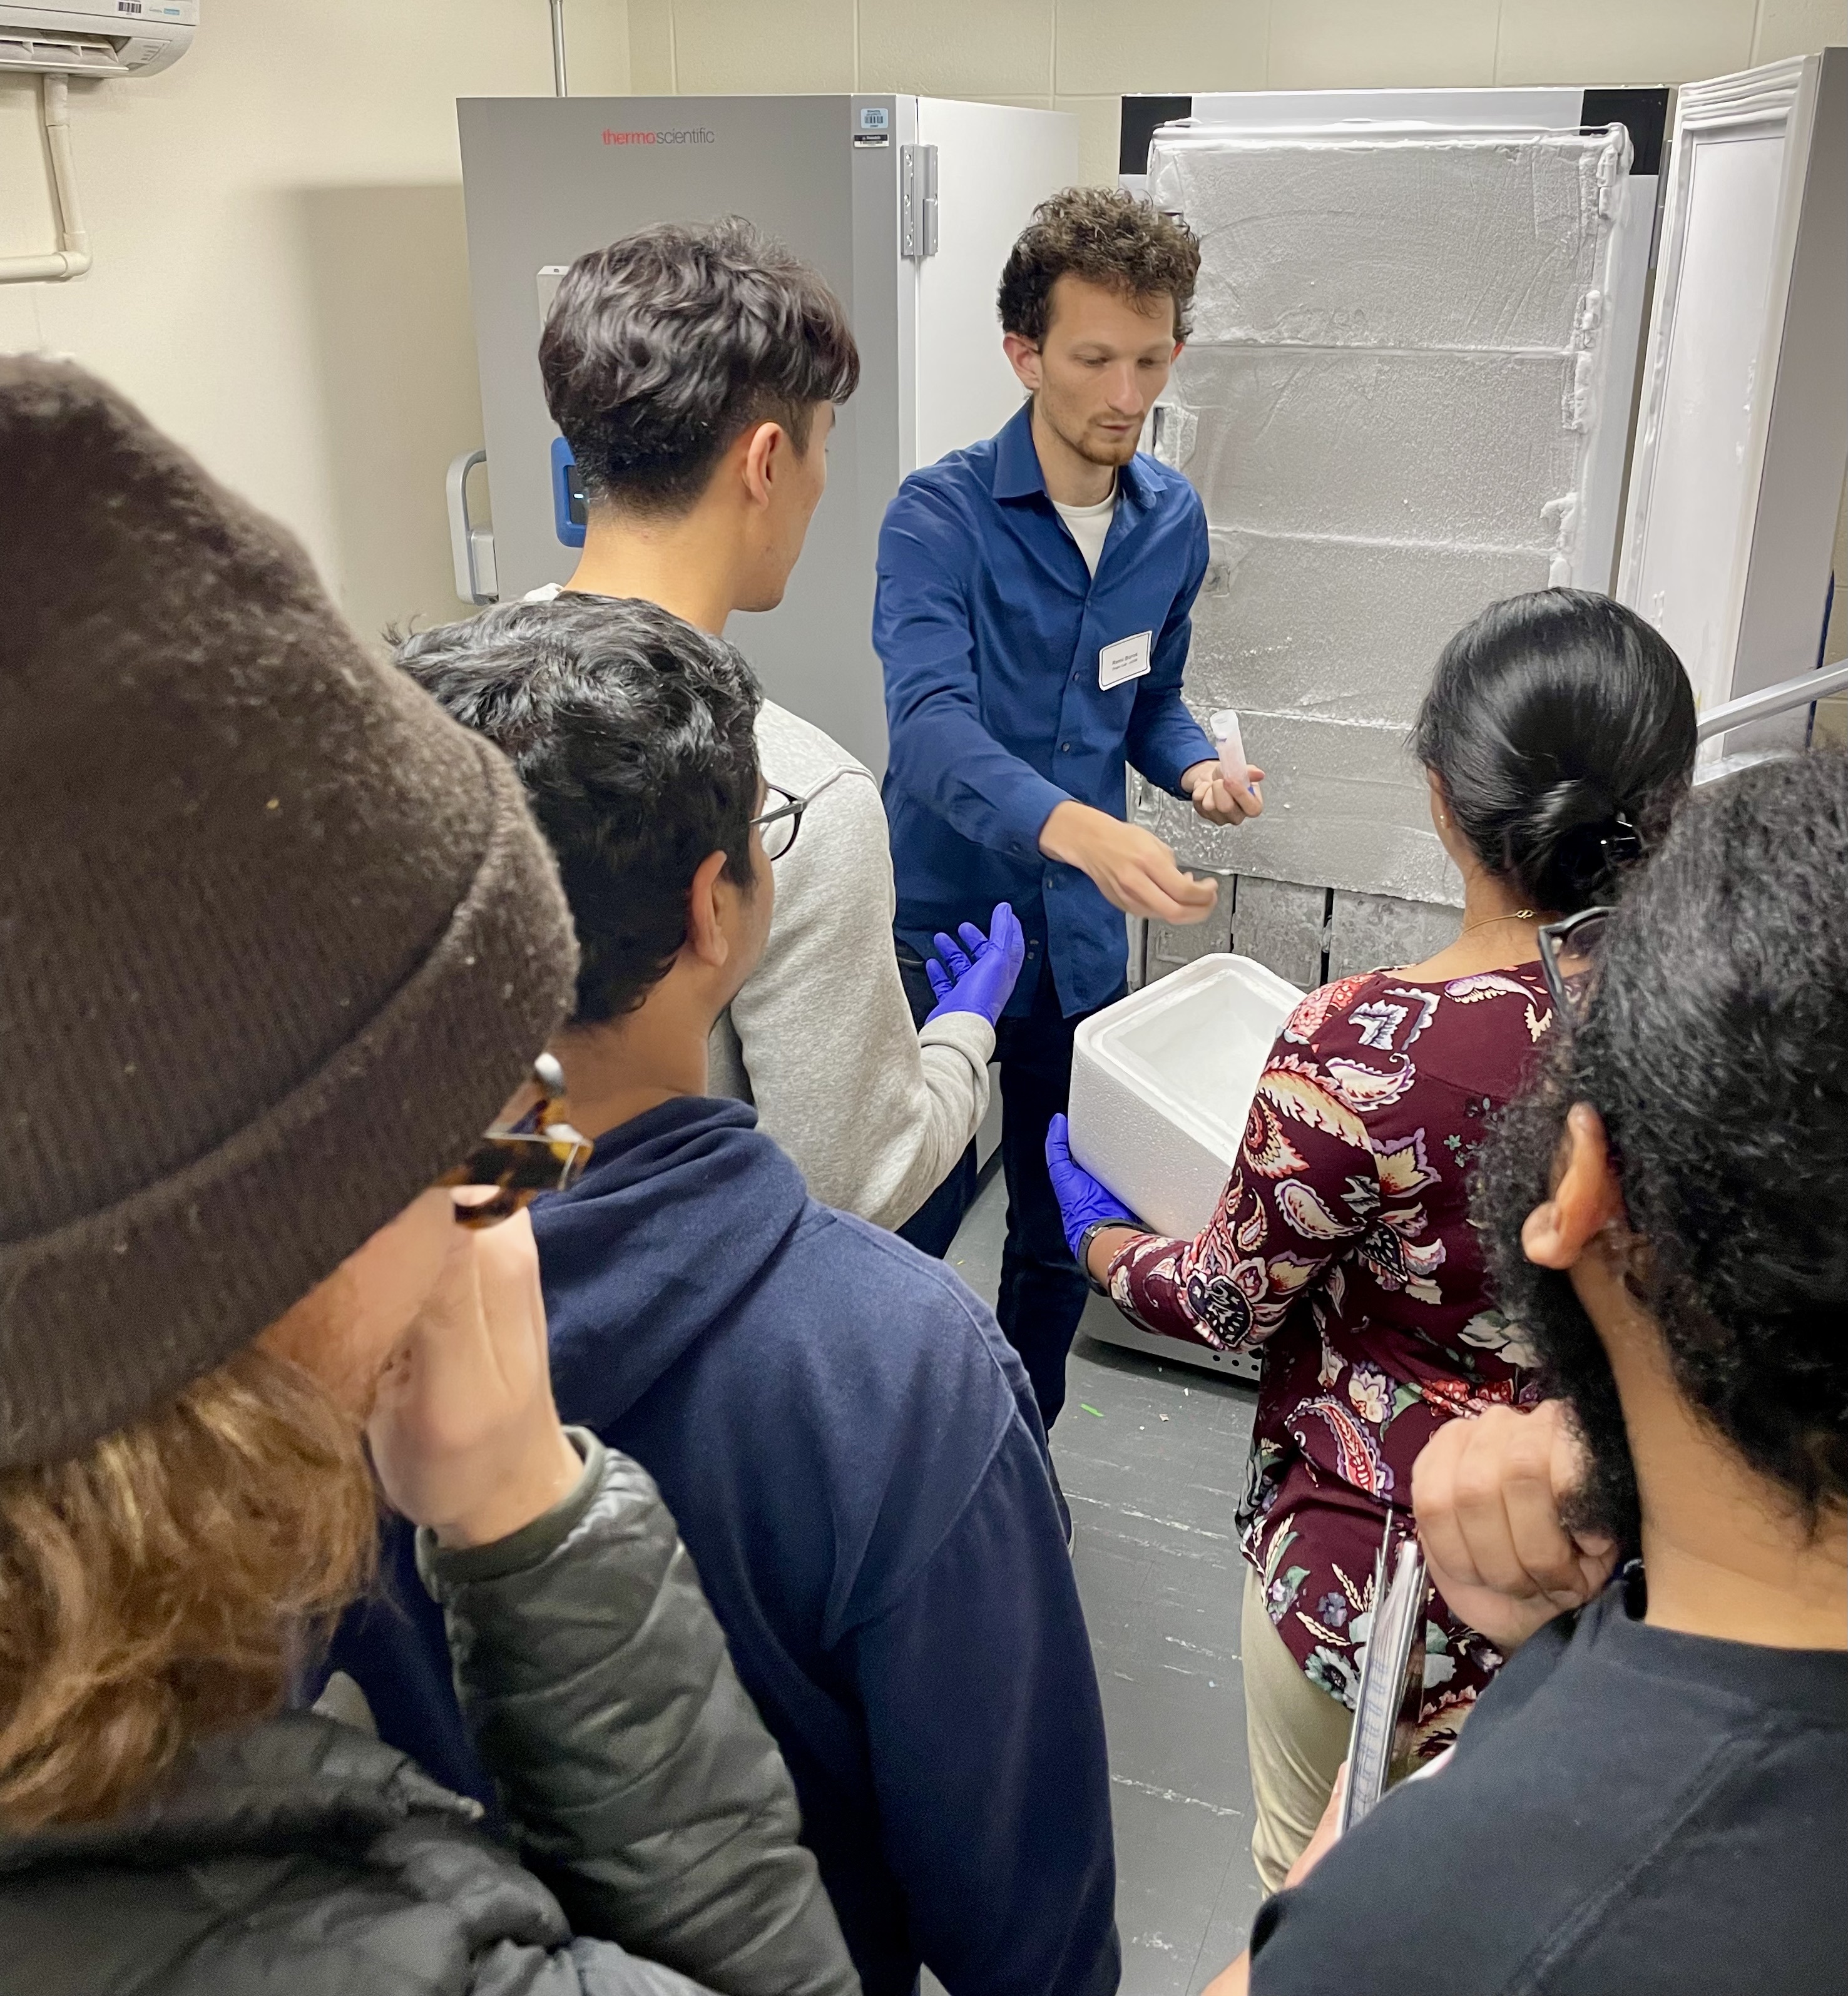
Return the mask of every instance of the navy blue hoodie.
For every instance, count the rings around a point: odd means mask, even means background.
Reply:
[[[805,1827],[869,1996],[908,1996],[923,1960],[955,1996],[1109,1996],[1120,1978],[1106,1751],[1094,1671],[1029,1383],[989,1313],[952,1274],[890,1234],[810,1199],[798,1171],[738,1103],[696,1098],[673,1100],[604,1135],[580,1184],[534,1206],[559,1411],[642,1463],[673,1511],[746,1687],[782,1748],[799,1794]],[[465,1786],[470,1773],[429,1747],[428,1712],[405,1744]]]

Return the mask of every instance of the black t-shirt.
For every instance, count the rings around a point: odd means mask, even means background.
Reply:
[[[1646,1626],[1618,1581],[1577,1617],[1561,1617],[1523,1644],[1478,1701],[1449,1760],[1430,1777],[1402,1785],[1325,1857],[1302,1886],[1266,1901],[1252,1930],[1253,1996],[1405,1991],[1434,1996],[1724,1996],[1763,1990],[1783,1996],[1839,1996],[1848,1989],[1848,1652],[1782,1650],[1688,1636]]]

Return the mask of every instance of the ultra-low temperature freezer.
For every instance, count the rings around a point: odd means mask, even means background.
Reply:
[[[882,771],[885,736],[880,673],[869,638],[877,532],[885,506],[908,472],[998,429],[1018,407],[1021,391],[1002,353],[994,296],[1004,258],[1037,202],[1077,178],[1077,122],[1071,115],[904,95],[463,99],[458,107],[487,457],[493,509],[491,590],[480,542],[473,549],[477,600],[512,597],[571,573],[570,498],[559,477],[535,356],[542,322],[559,270],[583,252],[651,224],[743,215],[816,267],[848,308],[863,363],[860,389],[841,412],[830,448],[829,483],[782,607],[734,618],[728,633],[752,660],[768,692]],[[462,521],[458,570],[466,571],[472,551]],[[453,509],[465,489],[466,473],[451,478]]]

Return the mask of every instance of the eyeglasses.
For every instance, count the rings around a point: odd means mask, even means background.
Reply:
[[[1540,963],[1557,1016],[1568,1021],[1582,1017],[1589,994],[1592,974],[1613,908],[1601,905],[1586,909],[1561,921],[1545,925],[1537,932]]]
[[[794,843],[804,813],[812,798],[798,797],[776,785],[765,784],[766,802],[769,807],[748,821],[748,828],[759,830],[766,858],[773,862],[786,854]]]
[[[766,783],[764,787],[768,808],[748,821],[748,828],[759,830],[766,858],[773,862],[786,854],[794,843],[804,812],[825,791],[848,772],[845,768],[836,768],[804,796],[798,797],[778,786]]]
[[[533,1062],[532,1080],[542,1099],[515,1124],[490,1129],[464,1161],[436,1182],[446,1187],[492,1187],[489,1198],[454,1203],[456,1223],[472,1228],[485,1228],[513,1216],[541,1192],[566,1190],[580,1177],[593,1148],[590,1141],[564,1120],[559,1106],[566,1091],[563,1071],[551,1055],[542,1055]]]

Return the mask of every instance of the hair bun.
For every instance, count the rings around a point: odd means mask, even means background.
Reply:
[[[1641,859],[1645,850],[1643,838],[1628,814],[1621,810],[1615,813],[1609,828],[1603,834],[1600,841],[1607,865],[1616,872]]]
[[[1629,814],[1619,806],[1603,785],[1592,779],[1569,776],[1543,789],[1508,828],[1505,845],[1509,872],[1523,882],[1528,893],[1542,907],[1560,910],[1587,906],[1609,895],[1621,869],[1641,855],[1643,844]]]
[[[1695,760],[1697,730],[1691,688],[1671,648],[1637,613],[1606,597],[1574,590],[1546,590],[1490,605],[1445,645],[1413,733],[1413,752],[1438,781],[1451,816],[1477,859],[1530,905],[1564,915],[1612,897],[1619,874],[1642,855],[1687,790]]]

